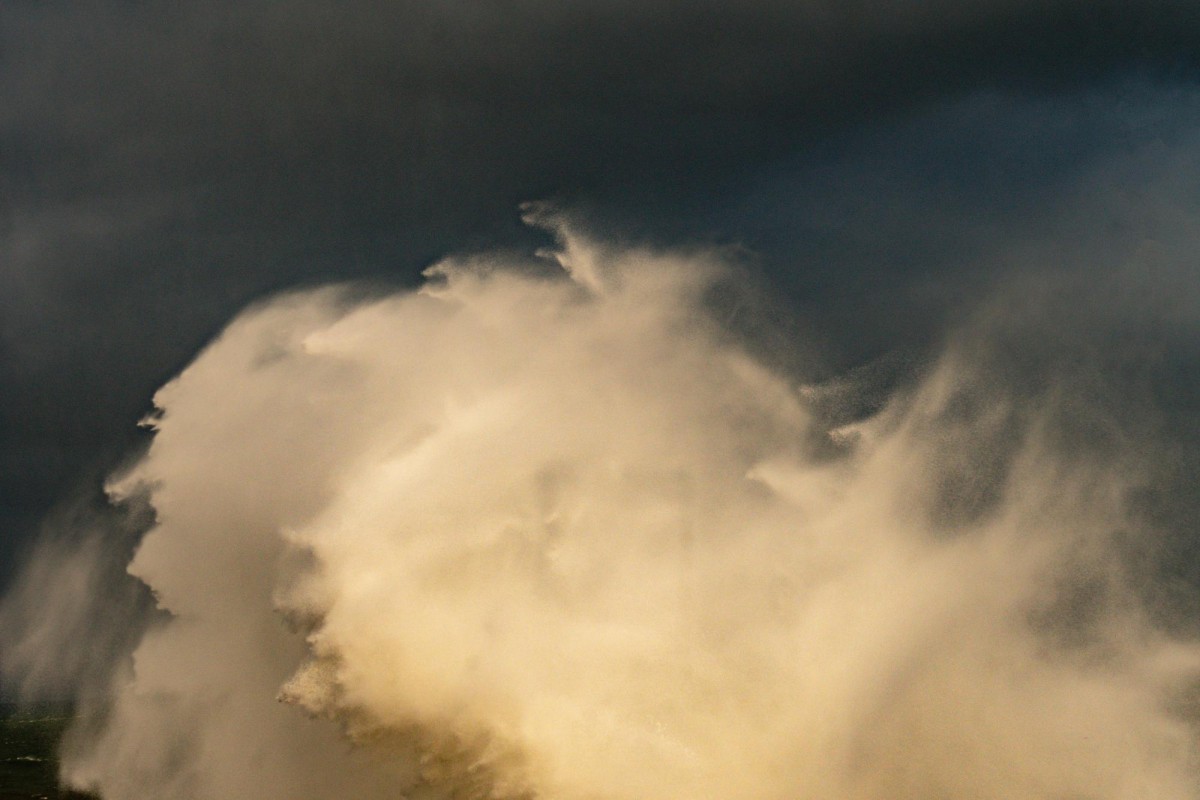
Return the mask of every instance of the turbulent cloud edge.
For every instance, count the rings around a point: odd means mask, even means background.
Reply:
[[[559,246],[539,259],[483,255],[440,262],[421,291],[366,298],[335,288],[284,295],[244,313],[155,399],[154,440],[143,459],[109,486],[115,499],[147,492],[156,518],[127,569],[150,589],[167,617],[150,626],[111,681],[105,712],[80,728],[63,763],[67,781],[110,798],[357,797],[757,798],[782,794],[860,799],[1197,797],[1195,715],[1189,700],[1200,675],[1200,646],[1168,631],[1143,603],[1127,554],[1156,533],[1129,500],[1153,475],[1153,464],[1103,426],[1095,388],[1064,367],[1029,384],[1006,380],[1005,338],[985,325],[960,336],[870,414],[852,396],[873,391],[868,372],[813,386],[764,357],[717,313],[739,274],[722,253],[641,250],[590,240],[543,211],[530,217],[554,228]]]

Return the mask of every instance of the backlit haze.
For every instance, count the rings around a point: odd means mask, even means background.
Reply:
[[[77,716],[62,745],[63,782],[109,800],[467,799],[484,800],[1181,800],[1200,797],[1200,489],[1200,282],[1200,103],[1193,60],[1200,27],[1190,3],[897,3],[862,13],[810,3],[693,4],[592,2],[318,7],[209,2],[169,11],[128,4],[12,3],[0,11],[0,377],[5,595],[0,603],[0,687],[11,700],[69,702]]]

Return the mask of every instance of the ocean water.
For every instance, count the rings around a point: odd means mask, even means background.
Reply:
[[[78,798],[82,795],[59,790],[57,777],[58,765],[56,754],[57,747],[71,719],[69,707],[58,705],[19,706],[11,703],[0,703],[0,798]]]

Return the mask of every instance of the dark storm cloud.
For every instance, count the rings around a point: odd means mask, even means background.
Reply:
[[[985,223],[1001,205],[1038,209],[1063,181],[1127,140],[1154,141],[1156,130],[1135,129],[1114,85],[1189,81],[1200,39],[1197,6],[1190,2],[670,3],[666,2],[346,3],[65,3],[12,1],[0,7],[0,512],[7,553],[70,483],[121,458],[150,394],[235,311],[257,296],[296,283],[363,277],[407,281],[445,251],[528,243],[515,204],[533,198],[556,199],[634,237],[706,237],[745,242],[765,256],[781,282],[825,317],[813,325],[853,328],[863,340],[845,359],[868,355],[904,325],[908,275],[935,275],[996,234]],[[919,207],[941,214],[950,201],[966,218],[911,226]],[[1066,112],[1016,99],[1039,94],[1062,99]],[[881,272],[894,276],[886,292],[868,288]],[[925,294],[925,307],[944,308],[950,300]],[[940,117],[920,116],[930,106],[952,109]]]

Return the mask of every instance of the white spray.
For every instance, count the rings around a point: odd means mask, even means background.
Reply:
[[[603,249],[562,231],[561,272],[489,256],[437,265],[423,291],[361,301],[336,288],[287,296],[248,311],[157,397],[156,437],[146,458],[111,487],[116,497],[148,490],[158,519],[130,566],[171,617],[150,629],[113,686],[108,717],[67,752],[65,777],[112,800],[278,798],[545,798],[549,800],[1042,800],[1199,797],[1194,730],[1180,708],[1200,669],[1200,648],[1155,631],[1129,590],[1111,537],[1133,525],[1123,502],[1137,465],[1072,458],[1046,432],[1048,415],[1000,392],[964,413],[963,396],[979,396],[979,370],[954,347],[917,386],[856,426],[824,431],[813,390],[754,356],[705,309],[726,269],[718,257]]]

